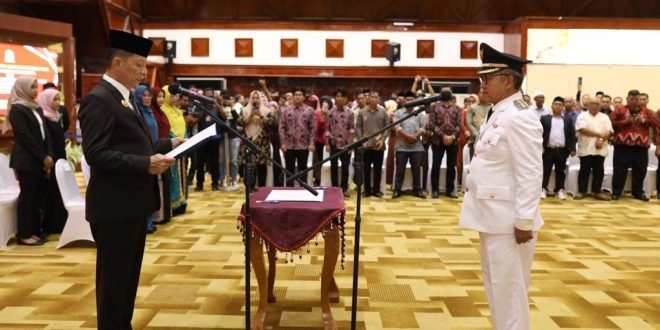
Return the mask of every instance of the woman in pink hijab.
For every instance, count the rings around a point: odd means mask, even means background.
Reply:
[[[45,89],[37,96],[36,100],[44,115],[47,129],[50,136],[50,143],[53,154],[53,160],[55,163],[59,159],[66,159],[65,142],[65,138],[64,134],[68,127],[68,115],[65,111],[61,111],[62,107],[60,106],[61,98],[61,93],[53,87]],[[61,233],[67,218],[68,214],[64,206],[62,198],[59,191],[54,170],[46,184],[46,202],[44,206],[44,229],[48,234]]]

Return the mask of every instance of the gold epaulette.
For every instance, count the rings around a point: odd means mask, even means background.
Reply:
[[[522,99],[518,99],[513,102],[515,106],[516,106],[518,110],[525,110],[529,108],[529,104],[528,104]]]

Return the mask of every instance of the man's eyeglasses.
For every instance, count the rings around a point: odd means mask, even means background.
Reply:
[[[507,76],[510,74],[494,74],[490,75],[485,75],[479,76],[479,81],[481,85],[487,85],[492,78],[496,76]]]

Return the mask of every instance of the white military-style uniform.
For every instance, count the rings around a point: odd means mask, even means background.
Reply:
[[[480,232],[481,250],[481,262],[484,285],[492,316],[494,327],[499,330],[510,329],[529,329],[529,317],[527,292],[536,237],[527,243],[517,244],[515,240],[514,229],[538,231],[544,225],[539,208],[542,179],[542,135],[543,131],[540,121],[523,100],[521,93],[516,93],[495,104],[491,117],[482,125],[475,144],[475,152],[467,175],[465,193],[460,216],[460,226]]]

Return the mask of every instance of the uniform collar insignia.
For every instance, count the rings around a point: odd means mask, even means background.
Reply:
[[[529,108],[529,105],[522,99],[518,99],[513,102],[517,109],[520,110],[525,110]]]

